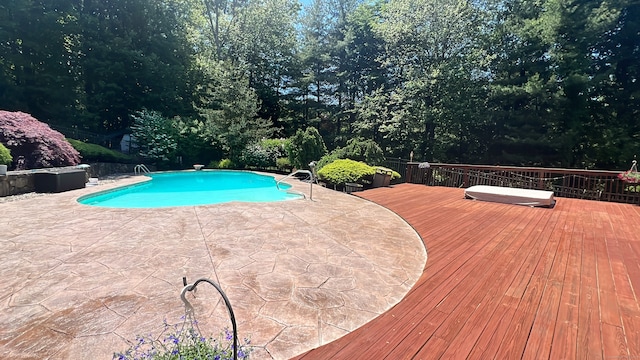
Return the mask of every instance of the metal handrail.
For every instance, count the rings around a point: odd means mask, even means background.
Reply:
[[[206,278],[201,278],[197,280],[192,284],[188,285],[185,277],[183,277],[183,284],[185,285],[182,291],[180,296],[185,305],[186,311],[191,314],[193,313],[193,308],[189,301],[186,299],[185,295],[187,291],[194,291],[199,283],[204,282],[208,283],[214,287],[218,291],[222,297],[229,312],[230,317],[232,325],[233,339],[233,359],[236,360],[238,359],[238,343],[237,328],[235,316],[228,298],[224,292],[219,285],[212,281]]]
[[[143,173],[150,173],[150,170],[143,164],[139,164],[134,167],[134,174],[137,175]]]
[[[304,170],[300,169],[293,172],[281,179],[276,182],[276,186],[278,190],[283,191],[295,192],[296,193],[303,196],[306,200],[306,198],[305,194],[294,190],[284,190],[279,187],[279,184],[285,180],[297,174],[303,173],[308,175],[310,180],[309,183],[310,183],[309,198],[311,200],[313,200],[313,185],[314,181],[316,181],[313,173],[309,170]]]

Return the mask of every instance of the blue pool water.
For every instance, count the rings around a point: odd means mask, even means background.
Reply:
[[[280,184],[281,191],[277,189],[275,178],[250,172],[236,171],[215,171],[193,171],[158,173],[146,174],[153,179],[146,182],[82,197],[77,200],[82,204],[113,208],[155,208],[212,204],[236,201],[247,202],[266,202],[279,201],[300,198],[300,196],[282,191],[291,187],[287,184]]]

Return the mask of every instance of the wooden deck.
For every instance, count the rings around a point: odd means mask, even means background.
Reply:
[[[401,302],[371,322],[336,341],[301,355],[297,359],[532,359],[640,359],[640,207],[632,205],[560,198],[553,209],[482,202],[463,199],[463,189],[403,184],[394,187],[370,190],[358,194],[396,212],[414,227],[422,237],[427,249],[428,259],[422,276]]]

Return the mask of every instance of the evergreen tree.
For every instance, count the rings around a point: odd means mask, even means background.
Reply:
[[[38,1],[8,0],[0,3],[0,76],[0,109],[26,112],[47,123],[61,124],[75,118],[82,105],[73,102],[79,92],[75,77],[77,73],[81,56],[78,46],[78,35],[79,27],[76,10],[68,0],[42,0]]]
[[[230,64],[220,62],[211,75],[207,98],[204,100],[205,106],[201,111],[213,140],[213,144],[222,148],[230,159],[236,163],[240,161],[242,152],[248,145],[270,137],[274,130],[271,122],[257,116],[258,100],[254,90],[249,87],[249,81],[245,74],[234,69]]]

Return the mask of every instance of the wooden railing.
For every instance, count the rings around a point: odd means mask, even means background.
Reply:
[[[627,203],[640,204],[640,186],[626,183],[616,178],[620,171],[608,171],[550,168],[472,165],[431,163],[428,168],[420,165],[420,163],[408,162],[406,168],[405,181],[409,183],[415,183],[433,186],[458,187],[465,188],[475,185],[486,185],[545,190],[553,191],[555,196],[562,197]]]
[[[401,175],[401,179],[406,179],[407,164],[409,163],[409,160],[405,160],[400,158],[396,159],[391,158],[387,158],[385,161],[384,166],[397,172]]]

